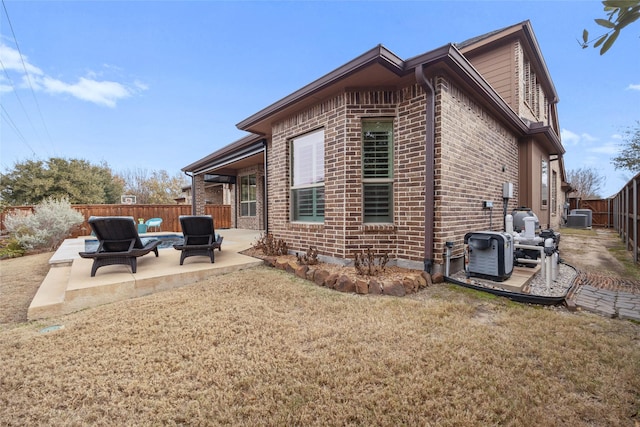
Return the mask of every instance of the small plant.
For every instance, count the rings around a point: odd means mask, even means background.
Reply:
[[[0,258],[14,258],[24,256],[25,250],[19,243],[15,238],[9,238],[3,239],[0,243]]]
[[[384,271],[389,260],[388,253],[384,253],[381,255],[375,255],[369,247],[365,252],[354,252],[354,266],[358,275],[375,276]]]
[[[303,265],[317,265],[319,261],[318,260],[318,252],[316,248],[315,247],[311,247],[307,250],[306,254],[301,255],[297,253],[296,256],[299,263]]]
[[[262,250],[263,254],[269,256],[273,256],[288,255],[288,248],[286,242],[281,239],[276,240],[271,233],[267,233],[260,236],[254,245],[254,249]]]

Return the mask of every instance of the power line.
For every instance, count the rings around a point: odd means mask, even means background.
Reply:
[[[0,60],[0,65],[4,72],[6,77],[13,89],[13,93],[14,93],[27,119],[38,139],[40,139],[39,133],[31,120],[31,118],[24,105],[12,80],[1,59]],[[25,143],[26,145],[26,138]],[[4,111],[4,106],[3,109]]]
[[[31,150],[35,157],[37,155],[36,154],[32,147],[30,146],[25,138],[13,121],[3,105],[0,105],[0,107],[2,110],[2,116],[5,120],[13,129],[16,133],[22,142]]]
[[[48,138],[52,148],[55,153],[55,148],[43,115],[38,101],[32,84],[30,75],[28,71],[20,48],[7,10],[6,5],[4,0],[2,0],[2,3],[5,13],[16,47],[18,51],[25,74],[38,111],[39,115]]]

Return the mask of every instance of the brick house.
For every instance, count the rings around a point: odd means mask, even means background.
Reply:
[[[465,232],[503,229],[503,213],[521,205],[532,208],[543,227],[559,228],[567,189],[556,106],[558,97],[529,21],[524,22],[456,44],[449,44],[405,61],[380,45],[240,122],[237,127],[249,135],[182,169],[193,177],[193,212],[203,212],[202,193],[208,184],[224,182],[232,185],[233,220],[236,227],[267,230],[286,242],[291,250],[303,251],[314,245],[326,260],[342,261],[352,259],[354,251],[366,248],[388,252],[398,265],[435,272],[442,269],[446,241],[454,242],[453,257],[462,255]],[[503,199],[504,184],[512,188],[511,198]]]

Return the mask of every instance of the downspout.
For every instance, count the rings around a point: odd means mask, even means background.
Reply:
[[[188,171],[184,171],[184,174],[191,178],[191,187],[192,207],[192,215],[196,215],[196,202],[195,181],[195,174],[193,175],[189,175]]]
[[[265,236],[269,232],[268,223],[268,185],[267,154],[267,140],[263,138],[264,155],[263,176],[264,174],[263,203],[263,214],[264,218],[263,219]]]
[[[425,150],[426,148],[425,163],[425,199],[424,242],[424,270],[429,273],[432,273],[433,261],[434,229],[434,204],[435,182],[435,166],[434,168],[435,157],[435,91],[432,85],[425,76],[423,64],[419,64],[415,69],[415,76],[417,81],[426,93],[426,108],[425,113],[426,125]]]

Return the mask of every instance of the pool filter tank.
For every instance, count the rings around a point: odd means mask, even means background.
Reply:
[[[514,249],[513,244],[513,236],[507,233],[490,231],[483,231],[481,232],[471,232],[466,234],[464,238],[464,242],[468,247],[468,266],[467,275],[470,277],[477,277],[500,282],[509,278],[513,271],[513,253]]]

